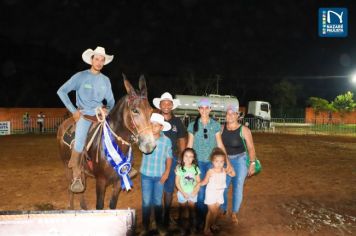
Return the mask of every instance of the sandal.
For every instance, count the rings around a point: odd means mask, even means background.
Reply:
[[[220,231],[220,227],[217,225],[215,224],[210,227],[211,232],[216,233],[219,231]]]
[[[236,214],[234,213],[232,213],[231,218],[232,222],[236,225],[238,224],[238,219]]]

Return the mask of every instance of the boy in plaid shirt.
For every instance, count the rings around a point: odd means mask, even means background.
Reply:
[[[152,153],[148,154],[143,154],[141,166],[140,170],[141,174],[142,202],[142,221],[144,230],[140,235],[144,235],[148,233],[150,221],[151,209],[153,206],[155,215],[155,220],[157,224],[159,232],[163,235],[162,220],[162,197],[164,184],[168,177],[172,161],[172,145],[170,139],[164,135],[162,131],[167,131],[171,129],[171,125],[167,122],[164,121],[164,117],[157,113],[152,113],[151,119],[153,134],[156,140],[156,147]]]

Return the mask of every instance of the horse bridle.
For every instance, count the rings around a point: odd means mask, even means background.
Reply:
[[[132,112],[130,108],[130,103],[134,100],[139,99],[143,100],[147,100],[147,97],[145,96],[130,96],[127,100],[127,102],[130,112],[131,123],[136,131],[135,133],[132,129],[131,131],[131,127],[127,129],[132,133],[133,139],[136,143],[138,140],[138,136],[144,131],[151,128],[151,126],[149,125],[144,127],[140,130],[139,130],[137,125],[132,114]]]

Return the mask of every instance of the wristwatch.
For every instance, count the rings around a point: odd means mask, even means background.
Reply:
[[[256,163],[256,161],[252,161],[251,160],[250,165],[255,165]]]

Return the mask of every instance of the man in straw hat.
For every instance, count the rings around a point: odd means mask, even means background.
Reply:
[[[107,103],[106,109],[111,110],[114,106],[115,102],[109,78],[101,73],[103,66],[109,64],[113,59],[113,55],[107,55],[104,48],[98,46],[95,50],[89,49],[85,50],[82,55],[82,59],[88,64],[91,65],[90,69],[78,72],[60,87],[57,93],[67,109],[71,112],[76,123],[75,138],[74,148],[72,150],[72,154],[68,166],[73,172],[73,180],[70,186],[72,192],[76,193],[84,191],[84,186],[81,180],[81,171],[80,164],[81,154],[84,148],[88,132],[92,122],[84,117],[84,115],[91,116],[95,116],[95,108],[104,106],[102,102],[105,99]],[[75,107],[67,94],[72,91],[76,91],[76,107]]]
[[[186,141],[187,131],[180,118],[174,116],[172,111],[177,108],[180,103],[179,99],[174,99],[170,93],[166,92],[161,95],[161,98],[154,98],[153,101],[154,106],[161,111],[165,121],[166,121],[173,127],[169,130],[164,132],[165,135],[170,138],[172,144],[173,158],[170,173],[164,187],[164,222],[165,226],[169,226],[170,216],[170,209],[172,202],[172,197],[175,187],[175,170],[178,158],[186,146]]]

